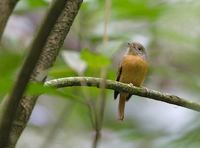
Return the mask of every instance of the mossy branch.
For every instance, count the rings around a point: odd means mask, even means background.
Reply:
[[[111,80],[106,80],[105,83],[105,88],[115,90],[120,92],[121,91],[127,92],[131,94],[135,95],[152,99],[168,103],[180,106],[200,112],[200,104],[198,103],[183,99],[183,98],[177,96],[159,92],[157,91],[146,88],[141,88],[133,86],[129,84],[126,84],[119,82]],[[76,86],[84,86],[95,87],[100,88],[101,81],[103,81],[104,80],[100,78],[88,77],[69,77],[65,78],[61,78],[47,81],[45,84],[46,87],[53,87],[58,88]]]

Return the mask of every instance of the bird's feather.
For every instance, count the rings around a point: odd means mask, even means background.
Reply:
[[[116,81],[119,81],[120,79],[120,78],[122,71],[122,66],[120,66],[118,70],[117,78]],[[119,93],[118,91],[114,91],[114,99],[116,99]]]

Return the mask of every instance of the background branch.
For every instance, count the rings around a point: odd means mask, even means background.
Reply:
[[[65,126],[66,122],[63,122],[63,120],[69,117],[71,113],[71,110],[74,105],[74,103],[66,103],[64,106],[64,107],[59,114],[55,124],[49,129],[49,132],[43,143],[41,144],[40,148],[50,148],[52,145],[54,141],[57,137],[60,129],[64,124]]]
[[[99,86],[101,89],[98,99],[98,101],[96,101],[95,110],[95,123],[96,123],[94,127],[95,133],[92,145],[92,148],[97,148],[101,138],[101,133],[103,124],[104,114],[106,102],[106,95],[105,82],[107,75],[107,69],[103,68],[101,70],[101,75],[102,81],[100,82],[100,86]]]
[[[0,41],[2,36],[2,35],[4,31],[5,27],[9,17],[10,16],[12,12],[15,7],[15,6],[18,1],[19,0],[0,0],[0,15],[1,13],[0,20]]]
[[[120,92],[121,91],[127,92],[131,94],[136,95],[143,97],[145,97],[156,100],[161,101],[172,104],[184,107],[190,109],[200,112],[200,104],[187,100],[177,96],[159,92],[157,91],[145,88],[141,88],[115,81],[111,80],[106,80],[105,83],[105,88],[115,90]],[[86,77],[70,77],[66,78],[63,78],[51,80],[46,82],[45,85],[45,86],[50,87],[54,87],[58,88],[74,86],[83,86],[82,84],[86,84],[84,86],[95,87],[100,88],[101,86],[101,81],[103,81],[103,79],[102,78]]]
[[[46,42],[45,46],[38,62],[31,76],[31,81],[34,82],[44,82],[45,78],[47,77],[48,69],[53,66],[53,64],[55,61],[60,49],[63,44],[65,38],[68,33],[73,22],[77,14],[79,9],[82,2],[82,0],[66,0],[66,4],[64,5],[65,7],[58,19],[52,30]],[[23,96],[22,98],[15,114],[14,121],[12,125],[12,128],[10,132],[9,143],[8,147],[11,148],[15,147],[16,144],[27,123],[30,116],[37,100],[38,96]]]

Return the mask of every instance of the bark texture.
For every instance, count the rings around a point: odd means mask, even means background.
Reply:
[[[15,114],[18,107],[25,91],[28,83],[30,79],[32,73],[41,55],[48,37],[50,35],[51,31],[62,12],[66,3],[66,0],[57,0],[52,3],[52,4],[47,13],[38,31],[30,47],[30,48],[29,52],[24,61],[11,91],[7,97],[1,102],[0,119],[0,146],[3,148],[8,147],[11,128],[14,121]]]
[[[82,2],[82,0],[67,0],[65,7],[62,13],[58,19],[49,37],[48,38],[42,54],[36,67],[33,72],[32,76],[31,77],[31,81],[38,82],[44,82],[44,81],[47,76],[48,69],[53,66],[53,64],[55,61],[57,56],[60,49],[63,44],[65,38],[70,29],[71,26],[77,14],[79,9]],[[8,148],[14,148],[22,132],[26,126],[26,125],[31,114],[38,97],[39,96],[24,96],[21,100],[20,104],[18,107],[15,117],[14,124],[13,122],[11,133],[9,139],[9,144]]]

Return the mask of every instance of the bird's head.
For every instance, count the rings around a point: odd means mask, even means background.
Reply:
[[[131,43],[128,43],[128,55],[136,55],[140,56],[145,59],[147,59],[147,55],[146,50],[142,45],[142,44],[135,42]]]

